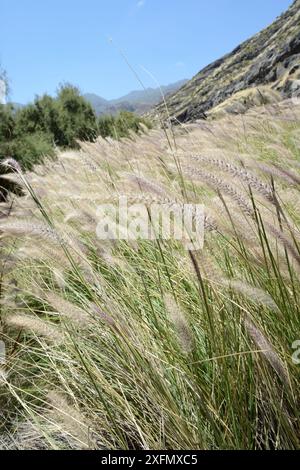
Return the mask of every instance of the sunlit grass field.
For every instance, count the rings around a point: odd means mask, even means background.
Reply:
[[[5,177],[22,185],[24,197],[11,196],[1,207],[1,323],[0,338],[5,346],[6,356],[0,371],[0,404],[1,408],[0,441],[1,448],[69,449],[299,449],[300,435],[299,409],[300,401],[299,378],[295,341],[300,340],[300,225],[300,106],[289,100],[277,105],[257,108],[242,115],[149,131],[120,140],[98,139],[96,143],[81,143],[81,151],[63,153],[23,175],[14,161],[7,161],[12,173]],[[156,204],[203,204],[205,208],[205,242],[202,250],[189,250],[179,240],[98,240],[96,233],[99,204],[116,201],[123,194],[131,203]]]

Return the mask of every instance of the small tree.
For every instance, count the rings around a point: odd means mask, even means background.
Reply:
[[[97,135],[97,121],[95,113],[91,105],[82,97],[78,88],[68,84],[60,87],[57,98],[59,117],[59,125],[62,132],[63,141],[61,145],[72,147],[78,147],[76,140],[83,140],[93,141]]]
[[[58,105],[57,100],[46,94],[40,98],[36,100],[35,104],[36,110],[40,118],[40,130],[47,134],[52,135],[53,141],[58,145],[62,145],[63,139],[63,133],[60,124],[59,108]]]
[[[18,137],[27,134],[31,134],[43,130],[43,122],[41,117],[35,104],[30,104],[17,111],[16,116],[16,128],[15,132]]]

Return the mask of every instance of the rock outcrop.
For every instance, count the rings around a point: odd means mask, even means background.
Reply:
[[[238,93],[241,95],[241,103],[237,108],[230,103],[228,112],[239,112],[248,106],[243,103],[244,97],[242,91],[257,88],[263,87],[266,99],[270,99],[277,94],[283,98],[291,98],[300,95],[300,0],[296,0],[287,11],[278,18],[270,26],[240,45],[230,53],[206,67],[201,71],[177,92],[166,99],[170,116],[176,121],[187,122],[206,117],[210,111]],[[167,117],[164,104],[159,104],[151,113],[152,117],[159,116],[163,119]],[[270,93],[266,92],[266,87],[270,89]]]

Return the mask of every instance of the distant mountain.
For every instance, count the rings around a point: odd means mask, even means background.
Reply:
[[[233,51],[206,67],[176,92],[167,98],[168,113],[177,121],[186,122],[205,117],[207,114],[224,112],[239,113],[244,112],[255,104],[262,104],[296,96],[300,96],[300,0],[295,0],[288,10],[279,17],[268,27],[237,47]],[[148,114],[153,117],[167,118],[164,102]]]
[[[105,113],[105,110],[110,106],[110,102],[103,98],[97,95],[92,93],[87,93],[89,94],[85,94],[84,97],[87,101],[91,103],[97,115],[99,115]]]
[[[142,114],[148,111],[161,101],[162,97],[161,92],[166,96],[180,89],[188,80],[181,80],[177,82],[160,88],[148,88],[145,90],[136,90],[117,99],[111,100],[107,100],[95,94],[89,93],[85,94],[84,98],[91,103],[97,115],[111,114],[113,115],[123,110]]]
[[[162,96],[161,93],[167,95],[176,91],[184,85],[188,80],[184,79],[171,84],[165,86],[161,86],[161,88],[148,88],[145,90],[139,90],[133,91],[126,95],[118,99],[111,101],[117,104],[124,102],[129,102],[133,104],[138,104],[143,103],[151,105],[156,102],[161,100]]]
[[[149,111],[162,100],[162,94],[166,97],[173,93],[185,84],[189,80],[185,79],[172,84],[158,88],[148,88],[145,90],[135,90],[117,99],[107,100],[97,94],[89,93],[84,94],[83,96],[92,106],[98,116],[109,114],[114,115],[123,110],[137,113],[138,114],[142,114]],[[14,106],[15,110],[21,109],[24,105],[19,103],[11,103],[10,104]]]

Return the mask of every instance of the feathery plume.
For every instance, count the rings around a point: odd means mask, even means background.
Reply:
[[[195,161],[199,162],[203,164],[209,164],[215,166],[234,177],[238,177],[253,188],[258,192],[263,195],[266,199],[273,203],[274,199],[272,188],[263,182],[258,179],[254,174],[243,168],[238,167],[225,160],[209,158],[205,157],[197,156],[192,156],[191,159]]]
[[[178,305],[171,294],[164,294],[164,302],[167,314],[170,320],[174,326],[176,332],[181,346],[183,351],[188,355],[193,349],[194,345],[193,334],[190,326],[182,310]]]
[[[266,223],[266,226],[275,238],[282,242],[283,246],[289,251],[291,255],[300,266],[300,257],[299,253],[293,245],[290,239],[288,239],[286,235],[282,232],[277,229],[269,223]]]
[[[166,196],[167,193],[165,189],[160,185],[142,176],[134,174],[131,174],[125,173],[125,175],[129,181],[131,181],[139,186],[142,191],[147,192],[153,193],[159,196]]]
[[[260,170],[264,173],[269,175],[275,178],[279,178],[289,184],[296,184],[294,183],[300,184],[300,180],[293,173],[287,170],[284,170],[278,165],[273,164],[273,166],[267,165],[266,163],[256,162],[253,164]],[[299,181],[299,182],[297,182],[297,178]]]
[[[71,437],[79,441],[81,445],[85,448],[89,449],[91,444],[90,439],[89,426],[86,422],[85,418],[80,412],[70,405],[62,394],[55,391],[50,391],[48,394],[48,398],[51,405],[52,406],[51,415],[55,420],[58,425],[63,428],[63,431],[69,433]]]
[[[300,178],[288,169],[283,168],[277,164],[275,162],[274,165],[279,172],[283,175],[290,179],[294,184],[299,185],[300,185]]]
[[[4,232],[0,236],[15,236],[22,235],[37,236],[58,243],[62,242],[60,235],[52,228],[50,226],[43,223],[29,220],[14,220],[8,219],[0,222],[0,231]]]
[[[62,333],[59,329],[48,322],[32,316],[19,314],[12,314],[5,319],[7,324],[15,327],[32,331],[36,335],[44,337],[51,342],[56,343],[61,343],[64,337]]]
[[[64,289],[65,288],[67,284],[65,279],[63,271],[58,269],[54,267],[51,267],[51,270],[53,274],[53,276],[57,285],[60,289]]]
[[[115,326],[116,324],[114,319],[110,316],[94,303],[90,303],[90,306],[93,312],[105,323],[106,323],[111,326]]]
[[[42,291],[41,295],[58,313],[67,318],[73,322],[77,323],[80,325],[86,325],[90,318],[88,312],[79,307],[73,303],[63,298],[57,294],[50,291]]]
[[[237,280],[223,280],[223,285],[226,285],[234,291],[242,295],[247,298],[254,303],[262,305],[272,310],[276,311],[280,310],[273,299],[268,293],[261,289],[250,285],[244,282]]]
[[[282,361],[267,338],[255,325],[247,315],[244,320],[244,325],[247,332],[253,341],[256,345],[261,351],[261,353],[272,367],[283,382],[288,385],[289,383],[289,379],[288,374],[284,365]]]
[[[254,216],[252,207],[248,203],[241,194],[237,191],[231,186],[220,179],[209,173],[189,167],[185,167],[185,173],[193,179],[200,179],[213,189],[213,190],[222,192],[230,197],[240,208],[246,215],[252,218]]]

